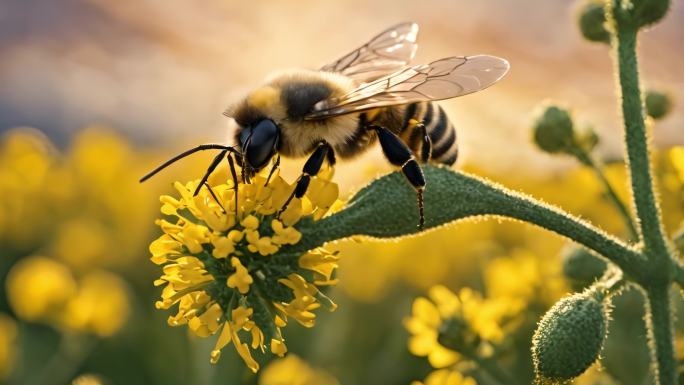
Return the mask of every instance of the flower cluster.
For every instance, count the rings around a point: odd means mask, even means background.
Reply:
[[[94,268],[76,279],[67,266],[47,257],[34,256],[23,259],[14,265],[8,275],[6,284],[8,299],[15,313],[23,319],[28,321],[45,323],[74,332],[88,333],[103,337],[111,336],[121,328],[128,318],[129,312],[127,285],[118,275]]]
[[[478,293],[468,288],[462,288],[457,295],[444,286],[438,285],[429,289],[428,298],[418,297],[413,304],[411,317],[405,321],[405,326],[411,334],[409,341],[409,351],[418,356],[426,356],[433,367],[439,369],[451,367],[460,361],[470,360],[480,357],[489,357],[493,354],[495,345],[504,339],[506,322],[519,310],[508,301],[502,300],[483,299]],[[451,374],[449,370],[432,373],[441,378],[454,377],[453,383],[461,384],[461,375]]]
[[[175,185],[180,197],[161,196],[161,211],[172,220],[161,219],[157,223],[165,233],[150,245],[153,263],[163,266],[163,273],[154,285],[165,285],[157,309],[169,309],[177,304],[177,313],[167,319],[170,326],[186,325],[197,336],[204,337],[219,334],[210,361],[217,362],[222,349],[232,341],[238,353],[253,372],[260,367],[249,349],[268,351],[282,357],[287,350],[281,330],[291,318],[307,328],[315,325],[314,311],[323,304],[333,311],[336,305],[321,292],[321,287],[335,284],[334,272],[338,259],[337,255],[319,247],[302,255],[288,251],[288,247],[301,241],[302,235],[294,226],[300,219],[317,220],[333,209],[338,201],[338,186],[324,178],[314,178],[305,197],[301,199],[294,198],[280,216],[276,215],[295,188],[278,175],[269,179],[260,173],[249,184],[239,183],[235,187],[232,182],[202,188],[198,195],[194,196],[198,181]],[[243,334],[251,336],[251,344],[243,343]]]

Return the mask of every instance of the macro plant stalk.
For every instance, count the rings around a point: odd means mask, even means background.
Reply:
[[[629,170],[633,203],[636,213],[643,253],[650,261],[638,283],[646,291],[646,324],[655,383],[662,385],[673,385],[679,382],[673,336],[673,311],[671,307],[670,288],[674,275],[681,275],[679,267],[672,269],[672,265],[678,265],[668,244],[660,214],[652,176],[649,147],[642,96],[639,81],[637,53],[637,42],[640,25],[637,19],[630,16],[630,8],[620,0],[616,0],[608,4],[607,9],[613,25],[613,39],[612,43],[618,72],[618,84],[621,95],[621,103],[625,129],[624,134]]]
[[[629,209],[620,198],[615,190],[608,180],[604,171],[602,162],[599,161],[587,151],[581,148],[578,148],[574,154],[577,159],[582,163],[588,166],[593,170],[595,175],[603,187],[607,196],[623,218],[631,239],[635,240],[639,239],[639,232],[633,219]]]

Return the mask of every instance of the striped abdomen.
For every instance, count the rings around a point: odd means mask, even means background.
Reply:
[[[424,125],[432,144],[432,153],[431,160],[432,162],[450,165],[454,164],[458,155],[458,149],[456,131],[444,111],[438,104],[431,102],[419,102],[407,105],[403,107],[402,125],[401,129],[398,133],[401,138],[412,150],[419,160],[422,153],[423,135],[423,131],[419,123]]]

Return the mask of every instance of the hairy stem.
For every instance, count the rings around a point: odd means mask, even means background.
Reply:
[[[617,34],[615,44],[617,51],[617,63],[622,105],[622,111],[625,128],[625,139],[630,175],[633,204],[636,210],[640,234],[643,239],[644,248],[659,268],[664,268],[669,262],[669,253],[659,210],[657,205],[652,177],[648,145],[639,80],[636,50],[637,36],[637,28],[617,22]]]
[[[592,168],[597,178],[603,187],[608,197],[623,218],[626,227],[629,233],[630,239],[635,240],[639,240],[639,234],[636,225],[628,208],[620,198],[615,190],[608,180],[604,171],[603,165],[590,154],[585,151],[580,149],[577,153],[574,154],[580,162]]]
[[[672,330],[672,317],[671,302],[669,294],[669,284],[667,285],[660,285],[646,288],[647,297],[646,306],[647,313],[646,319],[652,363],[655,363],[653,368],[655,379],[655,383],[661,385],[674,385],[678,383],[678,366],[675,357],[674,344]]]
[[[473,176],[439,167],[426,166],[424,170],[427,183],[425,198],[426,229],[434,228],[465,218],[496,216],[511,218],[531,223],[571,239],[602,255],[616,264],[628,275],[640,275],[644,269],[645,259],[638,251],[586,222],[567,213],[556,207],[545,204],[525,195],[511,191],[490,181]],[[314,248],[326,242],[358,235],[364,235],[379,238],[390,238],[418,233],[418,219],[415,193],[400,173],[393,173],[375,181],[357,193],[345,209],[338,213],[314,223],[303,223],[299,228],[304,234],[301,242],[291,247],[290,251],[294,254]]]

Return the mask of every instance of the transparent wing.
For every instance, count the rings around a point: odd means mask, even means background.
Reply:
[[[498,81],[506,74],[510,66],[506,59],[485,55],[466,57],[453,57],[442,59],[426,65],[419,65],[408,67],[364,85],[341,97],[324,100],[316,104],[311,114],[307,115],[304,119],[313,120],[381,107],[406,104],[416,102],[442,100],[469,94],[486,88]]]
[[[342,57],[334,62],[322,67],[320,71],[335,72],[351,77],[360,83],[369,82],[403,67],[407,65],[413,58],[417,49],[416,37],[419,29],[417,23],[403,23],[394,26],[377,35],[366,44]]]

